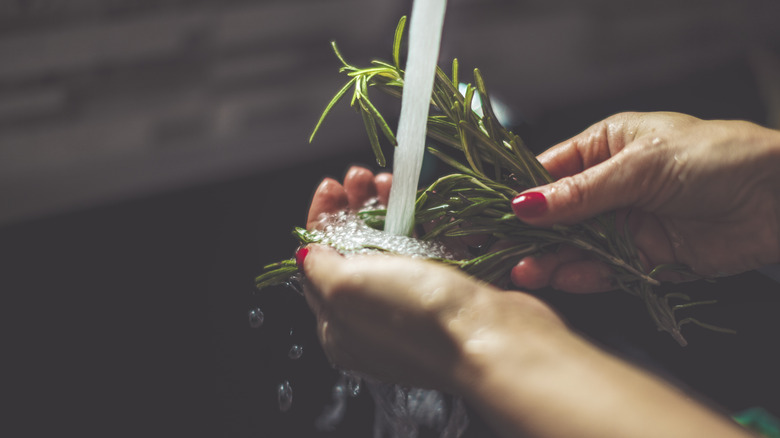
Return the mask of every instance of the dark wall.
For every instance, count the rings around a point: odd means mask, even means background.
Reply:
[[[340,178],[351,163],[372,163],[357,116],[344,107],[313,146],[304,144],[317,113],[340,82],[326,42],[335,36],[353,57],[384,56],[400,8],[381,3],[350,11],[343,1],[320,10],[310,2],[209,1],[123,2],[16,2],[0,5],[0,219],[0,283],[4,328],[5,396],[14,403],[5,416],[28,437],[50,432],[83,436],[316,436],[312,423],[329,397],[333,374],[317,347],[311,328],[311,317],[297,294],[282,289],[255,294],[252,281],[263,265],[293,255],[295,243],[288,231],[304,222],[308,198],[323,175]],[[537,151],[574,134],[606,115],[625,110],[677,110],[708,118],[739,118],[770,123],[772,87],[756,71],[754,45],[773,58],[778,43],[776,26],[763,25],[775,2],[718,2],[730,6],[731,18],[700,2],[665,2],[657,8],[616,6],[616,2],[593,2],[593,10],[572,2],[452,2],[443,54],[483,68],[498,97],[514,111],[516,128]],[[546,291],[541,295],[565,314],[574,327],[606,346],[709,398],[728,413],[760,404],[779,415],[778,358],[773,354],[780,301],[776,284],[755,272],[715,283],[683,285],[681,292],[720,298],[720,305],[700,310],[701,319],[740,330],[735,337],[687,327],[691,345],[683,350],[653,327],[634,298],[616,294],[580,298]],[[371,401],[364,396],[350,401],[346,422],[329,436],[370,436]],[[278,412],[274,386],[289,379],[296,393],[290,413]],[[257,305],[266,312],[263,328],[250,329],[246,312]],[[647,74],[632,49],[653,55],[658,67]],[[304,356],[296,362],[286,358],[292,342],[304,345]],[[478,44],[486,27],[508,39]],[[729,40],[744,30],[743,38],[719,51],[705,48]],[[477,418],[469,436],[489,436]],[[228,18],[238,24],[221,27]]]

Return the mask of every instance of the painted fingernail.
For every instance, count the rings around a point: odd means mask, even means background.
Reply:
[[[305,259],[309,252],[309,249],[306,247],[304,247],[299,249],[296,253],[296,263],[299,270],[303,270],[304,263]]]
[[[537,192],[528,192],[519,195],[514,198],[512,202],[512,207],[515,214],[520,218],[536,218],[547,212],[547,202],[544,194]]]

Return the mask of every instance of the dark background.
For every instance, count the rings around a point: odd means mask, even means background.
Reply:
[[[327,366],[313,336],[310,317],[299,296],[288,290],[254,291],[253,280],[264,264],[293,255],[296,245],[288,231],[304,222],[308,199],[322,176],[341,177],[350,164],[372,164],[359,118],[344,106],[339,107],[312,146],[305,143],[319,112],[342,81],[327,42],[337,38],[346,57],[356,63],[387,56],[396,20],[409,9],[406,1],[79,1],[10,1],[0,4],[0,284],[3,318],[3,396],[8,400],[5,426],[17,436],[39,436],[45,432],[84,436],[317,436],[312,423],[326,403],[335,374]],[[495,97],[510,108],[514,128],[538,152],[617,111],[672,110],[707,118],[737,118],[780,127],[780,32],[776,23],[780,10],[776,1],[526,1],[450,1],[442,51],[442,63],[457,55],[464,71],[480,66]],[[618,293],[586,297],[540,292],[587,336],[704,397],[728,413],[760,405],[780,416],[777,346],[779,285],[760,273],[752,272],[717,282],[683,285],[678,291],[720,299],[719,305],[695,311],[699,319],[739,330],[735,337],[686,326],[690,346],[681,349],[665,334],[656,332],[638,301]],[[371,401],[364,395],[350,401],[346,420],[335,432],[320,436],[370,436]],[[295,392],[292,410],[281,414],[276,407],[275,386],[289,379]],[[249,329],[246,312],[257,305],[266,313],[263,328]],[[304,346],[304,356],[296,362],[285,357],[292,342]],[[485,436],[484,426],[475,417],[470,436]]]

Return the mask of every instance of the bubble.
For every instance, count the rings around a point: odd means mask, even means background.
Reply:
[[[248,314],[249,324],[251,328],[258,328],[262,326],[264,321],[264,314],[260,308],[256,308],[249,311]]]
[[[453,258],[453,256],[442,243],[431,241],[422,241],[411,237],[391,235],[382,231],[374,229],[365,224],[358,216],[352,213],[340,212],[323,217],[321,222],[325,225],[321,230],[313,231],[314,237],[322,243],[332,246],[345,255],[371,254],[373,253],[388,252],[424,258]]]
[[[303,347],[299,345],[292,345],[288,353],[289,358],[294,360],[298,359],[302,356],[303,352]]]
[[[277,389],[277,397],[279,408],[281,412],[287,412],[290,408],[292,404],[293,396],[293,391],[289,381],[285,381],[280,383]]]

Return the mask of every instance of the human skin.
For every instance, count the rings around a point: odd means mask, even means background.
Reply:
[[[318,319],[318,336],[330,361],[340,368],[359,371],[388,382],[440,389],[463,396],[500,436],[552,438],[673,437],[745,437],[752,436],[730,420],[659,379],[601,351],[572,332],[549,307],[528,294],[500,290],[466,277],[453,268],[398,256],[375,255],[345,258],[326,246],[311,245],[303,263],[308,282],[304,295]]]
[[[555,312],[539,300],[524,293],[502,291],[469,278],[454,269],[419,260],[389,256],[359,256],[346,259],[327,247],[310,246],[302,265],[307,278],[305,297],[318,319],[318,336],[330,360],[339,367],[360,371],[387,381],[441,389],[464,396],[502,436],[559,437],[734,437],[751,435],[721,414],[656,377],[601,351],[567,328]],[[314,194],[307,225],[316,228],[320,214],[358,207],[374,195],[385,201],[391,181],[387,174],[374,175],[366,169],[351,168],[342,184],[327,178]],[[557,206],[550,202],[549,211],[555,214]]]
[[[735,274],[780,261],[780,132],[742,121],[706,121],[678,113],[621,113],[595,124],[582,133],[547,150],[537,158],[558,181],[520,194],[541,194],[542,206],[537,202],[527,215],[518,215],[524,222],[539,226],[576,223],[604,212],[618,210],[624,218],[627,213],[632,236],[646,270],[660,264],[679,263],[689,266],[696,274],[707,277]],[[570,292],[595,292],[614,289],[611,269],[577,250],[566,248],[558,252],[524,259],[512,272],[512,280],[519,288],[532,289],[547,286]],[[663,280],[680,281],[682,277],[667,273]]]

